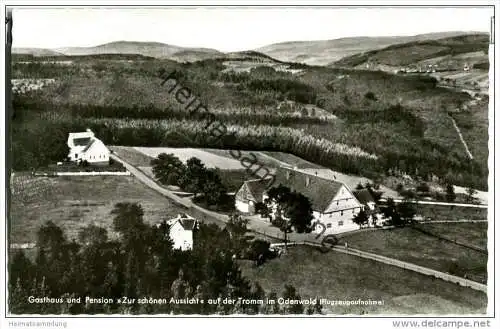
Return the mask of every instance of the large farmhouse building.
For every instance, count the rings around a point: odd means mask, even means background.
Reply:
[[[84,161],[88,162],[90,164],[108,164],[110,152],[103,142],[94,136],[94,134],[89,128],[84,132],[69,133],[67,144],[70,149],[70,151],[68,155],[69,161],[80,163]]]
[[[323,234],[338,233],[355,230],[360,227],[351,220],[365,207],[356,198],[347,186],[340,182],[297,171],[289,168],[279,168],[275,174],[273,186],[283,185],[307,197],[312,205],[314,219],[313,222],[315,231],[322,232],[325,230]],[[253,214],[255,210],[255,203],[265,201],[267,197],[266,191],[269,189],[268,185],[269,181],[263,180],[254,180],[245,182],[236,194],[235,199],[235,205],[238,210],[244,213]],[[271,207],[272,212],[276,207]]]

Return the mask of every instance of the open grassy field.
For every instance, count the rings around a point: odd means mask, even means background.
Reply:
[[[124,160],[130,164],[137,167],[146,167],[151,165],[151,161],[153,158],[143,153],[136,150],[132,147],[122,146],[109,146],[110,150],[112,150],[116,155]]]
[[[151,178],[154,178],[150,161],[154,158],[137,150],[133,147],[121,146],[110,146],[110,149],[114,151],[120,158],[135,166]],[[227,188],[229,192],[236,192],[241,186],[245,180],[253,179],[257,178],[247,172],[245,168],[241,167],[236,169],[221,169],[221,178],[223,183]],[[203,149],[192,156],[200,156],[204,159],[210,158],[213,159],[217,159],[218,163],[226,159],[229,161],[238,161],[231,157],[228,150]],[[223,160],[219,159],[223,156]]]
[[[487,240],[488,226],[486,222],[482,223],[427,223],[421,226],[423,229],[432,233],[457,242],[476,246],[485,250],[487,249]]]
[[[258,281],[266,291],[273,291],[280,295],[284,289],[285,282],[296,287],[302,298],[315,297],[325,298],[333,300],[355,300],[359,298],[363,300],[382,300],[384,305],[358,306],[333,306],[329,308],[325,305],[324,311],[331,314],[461,314],[484,313],[487,302],[486,294],[431,277],[383,264],[377,262],[335,252],[323,253],[311,247],[298,246],[289,248],[288,253],[281,257],[270,261],[259,267],[253,267],[251,263],[245,262],[239,263],[244,276],[252,280]]]
[[[240,159],[246,158],[251,159],[256,159],[256,162],[260,165],[266,166],[269,168],[276,168],[284,164],[283,162],[278,159],[266,155],[267,152],[254,151],[242,150],[233,150],[233,154],[237,155],[241,154]],[[232,150],[222,149],[203,149],[204,151],[230,159],[234,159],[233,155],[230,154]]]
[[[463,277],[465,274],[470,279],[479,282],[486,282],[487,276],[487,255],[483,253],[425,234],[409,227],[394,229],[362,232],[342,238],[340,243],[348,242],[349,246],[353,248],[393,258],[431,268],[440,271]]]
[[[303,159],[292,154],[280,152],[271,152],[263,151],[265,152],[260,152],[262,153],[278,160],[289,164],[293,166],[297,166],[299,168],[319,168],[317,169],[323,168],[325,168],[321,166]]]
[[[181,148],[159,147],[134,147],[135,150],[140,152],[149,157],[155,158],[161,153],[171,153],[178,157],[181,161],[185,163],[189,158],[193,157],[197,157],[204,163],[206,167],[210,168],[229,169],[233,170],[236,169],[246,169],[237,159],[232,158],[232,159],[216,155],[212,153],[206,152],[200,149],[188,148]]]
[[[144,221],[151,224],[176,216],[180,212],[186,212],[182,207],[174,204],[161,195],[146,187],[135,178],[126,176],[74,177],[37,177],[23,184],[23,188],[17,188],[26,177],[21,174],[16,174],[12,185],[13,194],[10,206],[10,243],[20,243],[35,242],[37,232],[40,226],[50,220],[63,228],[69,239],[76,238],[79,230],[92,223],[107,229],[110,237],[114,236],[112,232],[112,217],[110,213],[116,203],[121,202],[136,202],[141,204],[144,210]]]

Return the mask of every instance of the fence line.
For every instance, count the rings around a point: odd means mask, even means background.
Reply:
[[[409,200],[408,202],[412,203],[421,204],[435,205],[442,206],[453,206],[462,207],[479,208],[488,209],[488,205],[484,204],[477,204],[461,203],[457,203],[437,202],[433,201],[415,200]],[[395,204],[396,203],[401,203],[405,201],[402,199],[394,199]]]
[[[42,173],[35,173],[34,176],[41,176],[45,177],[58,176],[129,176],[132,174],[128,171],[92,171],[90,172],[64,172]]]
[[[333,247],[332,250],[358,256],[361,257],[374,260],[391,265],[410,270],[426,275],[431,276],[442,279],[446,281],[456,283],[460,285],[487,293],[487,285],[477,282],[428,268],[414,264],[405,262],[398,260],[379,255],[366,252],[351,248]]]

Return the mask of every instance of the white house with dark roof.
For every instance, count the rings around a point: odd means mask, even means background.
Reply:
[[[311,203],[314,217],[313,223],[315,231],[319,233],[330,234],[345,232],[359,229],[359,225],[355,224],[352,220],[364,207],[357,199],[346,185],[337,181],[302,172],[289,168],[282,167],[276,171],[273,184],[269,187],[268,182],[261,180],[246,181],[237,193],[235,205],[237,209],[243,212],[252,213],[252,206],[257,202],[263,202],[267,197],[266,191],[270,188],[282,185],[307,197]],[[270,207],[273,210],[277,207]]]
[[[265,191],[269,188],[271,181],[272,177],[265,179],[257,179],[245,181],[237,192],[235,196],[235,208],[242,213],[255,214],[255,204],[263,201],[263,195]]]
[[[110,152],[109,150],[102,141],[95,137],[94,133],[89,128],[84,132],[69,133],[67,144],[70,149],[68,156],[70,161],[79,163],[85,161],[91,164],[108,164]]]
[[[169,236],[173,243],[173,249],[179,249],[183,251],[189,250],[193,250],[193,232],[197,226],[197,220],[190,216],[186,214],[180,214],[175,218],[167,221],[167,225],[169,225]]]

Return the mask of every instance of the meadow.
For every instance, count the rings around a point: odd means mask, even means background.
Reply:
[[[485,312],[487,301],[485,293],[476,291],[434,278],[384,264],[341,253],[331,252],[323,253],[314,248],[305,246],[289,247],[286,254],[281,257],[269,261],[259,267],[254,267],[250,262],[240,262],[240,267],[244,276],[252,280],[258,281],[266,291],[273,291],[279,293],[283,291],[285,282],[294,285],[302,298],[316,297],[334,300],[382,300],[384,305],[358,306],[339,306],[325,307],[324,312],[331,314],[397,314],[401,315],[424,314],[479,314]]]
[[[444,220],[448,221],[461,220],[487,220],[488,209],[484,208],[478,208],[460,207],[443,205],[421,204],[416,205],[417,212],[425,218],[431,218],[431,220],[436,220],[440,221]]]
[[[51,220],[65,230],[69,239],[76,238],[80,229],[90,224],[94,224],[106,228],[112,238],[117,236],[113,229],[111,211],[117,202],[136,202],[141,204],[144,210],[144,220],[149,224],[154,224],[174,217],[181,212],[186,212],[186,209],[174,204],[164,197],[145,186],[133,176],[63,177],[32,177],[26,173],[16,173],[12,181],[12,194],[9,211],[10,233],[10,243],[19,243],[36,242],[36,235],[40,226]]]
[[[353,248],[397,259],[455,275],[468,278],[477,282],[486,283],[487,279],[487,265],[488,255],[484,253],[426,234],[409,227],[384,230],[360,232],[349,236],[343,237],[340,242],[342,244],[346,242]]]
[[[422,225],[423,229],[439,236],[465,244],[475,246],[484,250],[487,250],[488,240],[488,223],[484,222],[476,223],[431,223],[433,222]]]

